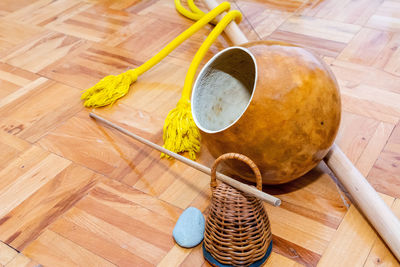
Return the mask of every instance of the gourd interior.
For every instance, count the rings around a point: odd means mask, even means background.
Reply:
[[[255,87],[255,82],[257,78],[257,73],[255,59],[247,50],[239,47],[235,47],[223,51],[207,64],[203,69],[194,87],[192,98],[193,102],[193,117],[198,127],[203,131],[209,133],[214,133],[222,131],[235,123],[242,115],[250,103]]]

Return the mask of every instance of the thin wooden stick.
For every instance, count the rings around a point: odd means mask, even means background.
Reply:
[[[248,43],[249,41],[247,38],[236,23],[235,21],[232,21],[225,29],[224,31],[228,36],[230,38],[234,45],[238,45]],[[204,3],[205,1],[207,7],[211,10],[218,6],[218,3],[214,0],[204,0]],[[226,13],[224,13],[218,16],[217,19],[219,22]]]
[[[202,172],[206,174],[211,175],[211,169],[205,166],[180,155],[164,148],[154,143],[131,132],[101,117],[93,113],[90,113],[89,116],[117,130],[126,135],[131,137],[140,142],[172,157]],[[237,189],[250,194],[274,206],[278,206],[282,203],[280,199],[256,189],[255,187],[249,186],[221,173],[217,172],[216,178],[225,183]]]
[[[336,144],[333,145],[324,160],[329,167],[338,179],[348,191],[365,216],[378,232],[390,249],[396,258],[400,261],[400,221],[365,178],[357,169]]]

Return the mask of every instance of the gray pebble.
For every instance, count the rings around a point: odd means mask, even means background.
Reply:
[[[199,209],[193,207],[189,207],[182,213],[177,222],[173,230],[173,236],[177,244],[183,247],[188,248],[194,247],[198,245],[203,240],[205,228],[205,220],[203,215]]]

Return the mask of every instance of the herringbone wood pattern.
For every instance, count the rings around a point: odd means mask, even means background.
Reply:
[[[34,266],[40,264],[47,266],[207,266],[202,256],[201,248],[182,249],[172,240],[172,229],[181,212],[189,206],[199,207],[206,214],[210,199],[209,177],[180,163],[159,158],[158,153],[90,119],[79,98],[81,91],[92,85],[105,75],[116,74],[141,64],[192,23],[175,11],[173,0],[1,0],[0,8],[0,241],[0,266]],[[264,0],[232,0],[232,5],[244,14],[245,18],[240,26],[250,40],[268,39],[285,41],[301,45],[316,52],[330,65],[340,84],[343,104],[343,117],[337,143],[400,217],[400,2],[396,0]],[[279,209],[266,205],[272,227],[274,250],[265,266],[400,266],[398,262],[374,231],[333,181],[323,165],[298,180],[285,185],[265,188],[267,192],[277,195],[284,201]],[[111,107],[96,109],[97,113],[157,143],[162,144],[162,127],[164,119],[179,99],[186,71],[195,52],[212,27],[208,27],[186,42],[152,70],[139,78],[126,96]],[[222,35],[211,48],[207,58],[231,44]],[[209,166],[213,161],[204,146],[199,161]]]

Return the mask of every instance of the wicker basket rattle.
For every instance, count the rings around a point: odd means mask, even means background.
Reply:
[[[207,261],[214,266],[260,266],[268,257],[271,252],[272,246],[272,239],[269,221],[267,214],[261,201],[254,197],[240,191],[222,182],[217,187],[216,174],[216,170],[219,163],[224,160],[230,159],[234,159],[242,161],[250,166],[256,176],[257,189],[262,190],[262,180],[260,172],[258,168],[252,160],[245,156],[237,153],[227,153],[216,159],[212,168],[211,176],[212,200],[209,214],[206,223],[203,247],[203,254]]]

